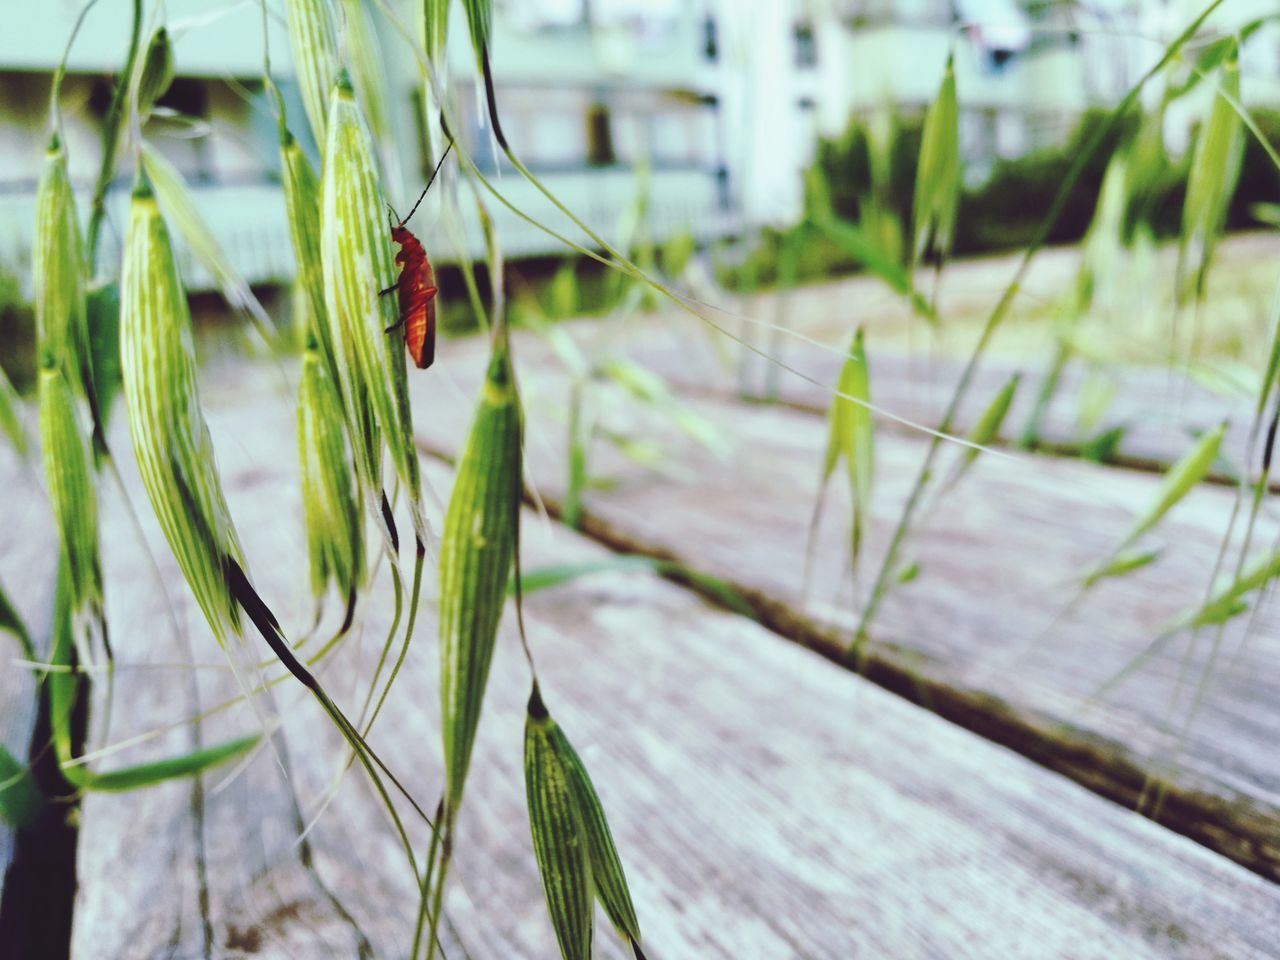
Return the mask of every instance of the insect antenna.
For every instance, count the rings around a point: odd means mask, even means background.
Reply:
[[[404,219],[399,221],[402,226],[410,220],[427,193],[439,172],[453,145],[453,140],[450,139],[448,145],[436,165],[431,176],[419,197],[408,214]]]

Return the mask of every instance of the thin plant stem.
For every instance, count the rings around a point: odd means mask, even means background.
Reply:
[[[88,234],[88,260],[91,273],[96,274],[98,246],[101,227],[106,211],[106,196],[114,176],[115,162],[119,138],[120,124],[123,117],[129,84],[129,79],[132,75],[140,43],[142,16],[142,0],[133,0],[130,43],[124,67],[113,88],[112,96],[103,122],[102,135],[103,155],[92,198]]]

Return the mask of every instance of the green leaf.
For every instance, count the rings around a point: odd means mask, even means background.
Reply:
[[[1157,550],[1124,552],[1118,553],[1109,561],[1092,572],[1086,579],[1085,584],[1089,586],[1103,579],[1122,576],[1147,567],[1159,559],[1163,550]]]
[[[1106,558],[1083,576],[1082,581],[1086,588],[1104,578],[1142,566],[1154,559],[1154,555],[1144,562],[1140,562],[1144,554],[1126,555],[1130,546],[1153,527],[1182,499],[1202,481],[1215,462],[1227,426],[1225,422],[1201,436],[1192,449],[1166,472],[1148,507],[1138,515],[1118,544]]]
[[[526,596],[540,590],[555,588],[582,577],[597,574],[640,569],[652,571],[661,563],[647,556],[622,555],[608,557],[600,560],[577,563],[554,565],[522,571],[521,580],[522,593]],[[508,585],[508,595],[514,595],[515,587],[514,581]]]
[[[1123,541],[1126,546],[1156,525],[1164,515],[1202,481],[1214,464],[1228,425],[1224,422],[1213,429],[1205,432],[1188,452],[1166,472],[1150,506],[1137,517]]]
[[[87,295],[87,315],[91,371],[103,428],[107,424],[114,399],[122,388],[120,338],[120,292],[118,283],[112,282],[103,285],[91,287]]]
[[[918,578],[921,571],[921,567],[918,561],[911,561],[899,569],[896,575],[896,579],[899,584],[906,584],[912,582]]]
[[[862,264],[864,268],[882,280],[898,293],[911,301],[913,308],[930,322],[936,324],[938,318],[927,300],[913,289],[908,271],[865,231],[859,227],[833,215],[827,214],[812,218],[813,225],[823,232],[847,254]]]
[[[1103,464],[1112,462],[1116,459],[1120,445],[1128,431],[1128,427],[1124,425],[1118,425],[1101,432],[1081,445],[1078,452],[1079,457],[1084,460],[1096,463]]]
[[[999,438],[1001,428],[1006,418],[1020,382],[1020,375],[1015,373],[997,393],[966,435],[966,439],[977,446],[964,448],[950,482],[957,482],[973,463],[981,452],[977,447],[986,447]]]
[[[24,622],[4,590],[0,587],[0,631],[6,631],[12,634],[17,640],[25,658],[31,660],[36,660],[36,652],[28,630]]]
[[[28,449],[27,437],[18,413],[21,402],[7,375],[0,368],[0,432],[7,436],[20,456],[25,456]]]
[[[148,787],[170,780],[195,776],[245,754],[261,740],[257,734],[239,737],[217,745],[178,756],[107,772],[93,772],[80,765],[63,765],[60,769],[68,781],[79,788],[97,792],[122,792]]]
[[[1204,605],[1178,619],[1171,629],[1191,628],[1223,624],[1248,608],[1243,598],[1248,594],[1260,589],[1273,579],[1280,575],[1280,550],[1260,553],[1241,573],[1238,577],[1218,590]]]
[[[0,744],[0,819],[13,828],[21,829],[31,825],[37,818],[44,806],[44,797],[28,766],[17,759],[4,747]]]

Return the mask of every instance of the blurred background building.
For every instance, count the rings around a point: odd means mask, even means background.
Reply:
[[[1062,142],[1087,107],[1114,104],[1201,5],[1187,0],[1098,0],[1088,3],[1023,0],[497,0],[493,66],[505,131],[524,160],[569,207],[608,235],[644,189],[654,239],[687,229],[701,240],[794,221],[802,207],[802,171],[812,162],[819,137],[838,136],[855,116],[865,122],[880,114],[919,115],[936,92],[949,51],[955,52],[967,181],[980,183],[996,161]],[[291,276],[291,253],[278,184],[276,127],[262,89],[262,26],[257,2],[167,1],[178,76],[146,133],[189,179],[210,224],[250,282],[269,285]],[[34,189],[47,135],[48,85],[80,8],[81,0],[46,0],[11,6],[0,42],[0,272],[28,276]],[[84,203],[98,163],[98,128],[107,104],[110,72],[119,68],[127,46],[128,16],[123,0],[101,0],[73,48],[63,98],[70,164]],[[427,173],[417,67],[396,33],[366,0],[334,0],[374,24],[388,83],[387,121],[396,134],[398,157],[387,189],[400,204],[411,201]],[[460,8],[451,20],[450,71],[470,127],[459,133],[478,163],[514,201],[559,228],[531,186],[500,164],[478,102],[473,63]],[[1242,55],[1245,102],[1280,104],[1280,25],[1274,18],[1251,36]],[[563,253],[558,242],[504,210],[494,209],[509,257]],[[270,19],[271,56],[296,131],[306,125],[291,71],[280,3]],[[1200,108],[1189,99],[1167,120],[1166,141],[1174,151],[1184,149]],[[1274,15],[1274,0],[1235,0],[1229,23]],[[115,189],[114,229],[119,230],[127,177]],[[193,264],[187,272],[193,288],[209,282]],[[407,20],[420,6],[393,2]],[[480,235],[472,229],[470,255],[481,254]],[[446,262],[454,253],[442,245],[432,255]]]

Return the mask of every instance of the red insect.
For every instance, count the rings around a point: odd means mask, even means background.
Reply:
[[[405,226],[425,196],[452,146],[450,142],[422,193],[406,217],[390,224],[392,240],[401,247],[394,260],[401,268],[396,283],[381,291],[380,296],[398,291],[399,320],[385,329],[388,333],[403,325],[406,348],[418,369],[427,369],[434,360],[436,325],[434,297],[438,293],[431,264],[421,243]],[[392,218],[396,212],[388,205]]]

